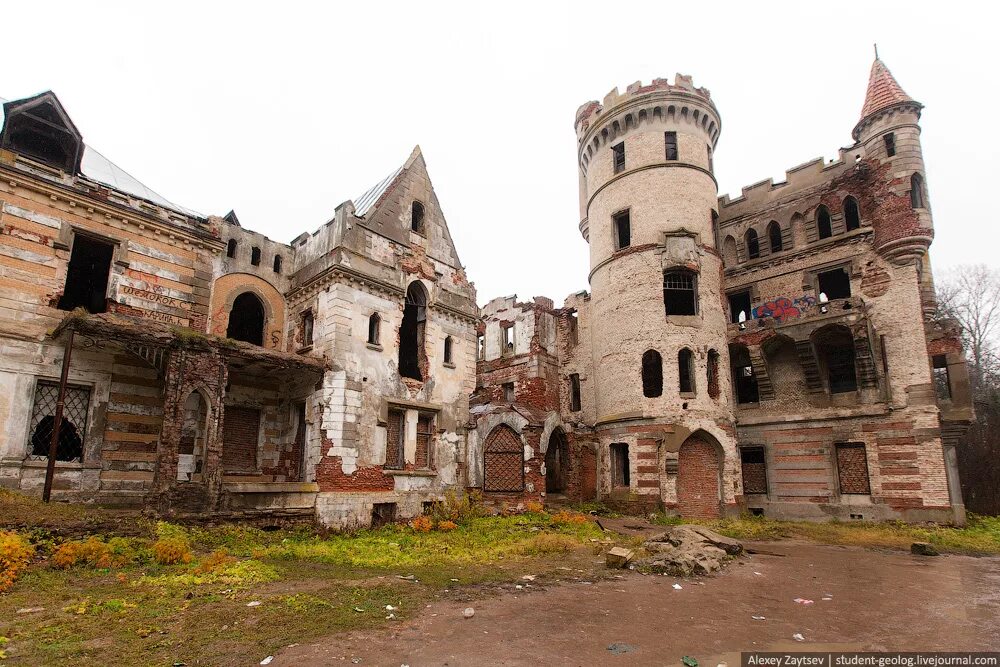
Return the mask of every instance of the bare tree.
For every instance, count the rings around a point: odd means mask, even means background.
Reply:
[[[1000,348],[997,341],[1000,336],[1000,271],[982,264],[972,265],[961,265],[944,273],[944,277],[937,284],[937,297],[939,310],[942,315],[955,318],[963,328],[963,341],[972,365],[973,390],[977,392],[996,385],[1000,374]]]

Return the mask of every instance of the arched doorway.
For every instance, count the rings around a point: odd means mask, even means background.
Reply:
[[[399,345],[398,368],[401,376],[417,380],[424,380],[422,370],[425,366],[426,358],[424,347],[424,337],[426,317],[427,294],[421,283],[415,281],[409,285],[405,297],[403,318],[399,332]]]
[[[230,314],[227,330],[227,337],[257,345],[263,345],[265,314],[264,305],[258,296],[251,292],[244,292],[235,298]]]
[[[494,428],[487,437],[484,448],[484,477],[483,490],[487,492],[521,492],[524,488],[524,451],[520,437],[511,427],[502,424]]]
[[[692,435],[681,446],[679,454],[677,482],[677,501],[679,514],[685,518],[718,518],[720,514],[720,474],[721,466],[720,447],[710,435],[701,432]]]
[[[569,464],[569,455],[567,438],[561,428],[556,428],[551,434],[549,440],[545,458],[546,474],[546,493],[564,493],[566,489],[566,481]]]

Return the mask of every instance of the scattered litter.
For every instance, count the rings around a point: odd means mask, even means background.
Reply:
[[[15,614],[24,614],[35,613],[40,612],[45,610],[45,607],[27,607],[25,608],[21,608],[16,610]]]
[[[250,607],[256,607],[261,605],[261,601],[257,600],[255,600],[250,602],[245,606]]]
[[[834,599],[831,597],[824,597],[823,596],[822,601],[831,601]]]
[[[403,580],[412,581],[416,581],[416,577],[414,575],[410,574],[411,575],[397,575],[397,578]]]
[[[805,640],[804,636],[800,633],[795,633],[792,637],[793,637],[793,639],[799,642],[801,642],[805,641]]]
[[[809,599],[805,599],[800,597],[794,599],[794,602],[800,604],[805,605],[809,605],[814,604],[814,600]]]
[[[364,611],[365,610],[359,607],[354,607],[353,610],[354,611],[358,613],[363,613]]]
[[[765,618],[767,617],[763,616],[753,615],[751,618],[754,620],[762,621],[767,619]]]
[[[698,667],[698,661],[694,658],[690,656],[683,656],[681,662],[687,667]]]
[[[463,612],[464,619],[465,618],[471,618],[475,615],[475,610],[471,607],[467,607]]]
[[[385,608],[388,611],[394,611],[398,608],[391,605],[386,605]]]
[[[678,590],[682,590],[682,586],[680,584],[676,583],[675,582],[672,586],[673,589]]]
[[[450,581],[455,582],[459,582],[459,579],[455,578],[451,578]]]
[[[515,584],[515,589],[519,590],[523,590],[524,587],[522,585],[518,584],[516,586]]]
[[[614,655],[620,655],[635,651],[635,647],[626,643],[616,642],[608,645],[607,650]]]
[[[360,664],[361,660],[361,658],[357,657],[355,657],[351,659],[352,664]]]
[[[385,617],[385,620],[391,620],[396,618],[394,614],[392,613],[391,613]]]
[[[268,656],[261,660],[259,664],[262,665],[266,665],[270,664],[273,660],[273,656]]]
[[[763,576],[763,574],[761,572],[755,571],[752,573],[757,576]]]
[[[536,575],[532,575],[528,574],[529,575],[523,575],[521,578],[526,581],[533,581],[536,579]]]

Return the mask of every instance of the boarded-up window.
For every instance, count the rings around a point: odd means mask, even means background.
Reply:
[[[82,460],[90,398],[90,389],[85,387],[67,386],[64,398],[64,407],[57,446],[56,461],[77,461]],[[39,381],[36,386],[31,422],[30,453],[31,458],[48,458],[54,424],[54,418],[59,391],[58,382]]]
[[[509,426],[499,425],[488,435],[484,449],[484,492],[521,492],[524,488],[524,453],[521,441],[517,433]]]
[[[763,447],[746,447],[741,449],[741,459],[744,494],[767,494],[767,479],[766,472],[765,451]]]
[[[433,435],[433,416],[425,414],[420,414],[418,418],[416,438],[416,444],[415,465],[419,468],[424,468],[428,469],[433,467],[433,457],[432,453]]]
[[[260,410],[253,408],[243,408],[226,405],[224,415],[223,442],[222,460],[224,473],[255,473],[257,468],[257,452],[259,439],[260,419]]]
[[[624,443],[612,443],[610,446],[611,470],[611,479],[613,488],[630,487],[630,476],[629,461],[628,444]]]
[[[870,494],[870,484],[865,445],[861,443],[837,443],[836,447],[837,465],[840,494]]]
[[[402,410],[388,409],[387,427],[386,448],[386,459],[385,468],[401,469],[404,465],[404,448],[405,420],[405,414]]]

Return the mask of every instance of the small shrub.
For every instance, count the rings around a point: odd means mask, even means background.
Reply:
[[[158,540],[153,544],[152,548],[154,560],[161,565],[173,565],[181,563],[191,563],[192,557],[190,546],[187,540],[177,537],[166,537]]]
[[[431,531],[433,527],[433,520],[429,517],[425,515],[421,515],[409,522],[409,525],[415,532],[426,533]]]
[[[27,566],[34,554],[34,548],[30,543],[17,533],[8,531],[0,531],[0,593],[5,592],[11,588],[20,571]]]
[[[579,513],[571,512],[566,510],[562,510],[552,516],[552,520],[555,525],[579,525],[586,524],[589,520],[587,516]]]
[[[484,517],[488,513],[482,502],[481,492],[477,490],[469,493],[461,493],[453,490],[447,492],[443,501],[434,504],[428,513],[437,522],[446,520],[458,523],[464,523],[476,518]]]
[[[454,530],[458,527],[456,523],[452,521],[448,520],[443,520],[436,525],[438,530],[447,532],[448,531]]]
[[[526,505],[527,512],[537,514],[541,514],[545,513],[545,510],[543,504],[535,501],[529,501]]]
[[[228,550],[223,547],[212,552],[202,560],[194,569],[194,574],[203,574],[218,573],[230,566],[236,563],[237,559],[229,555]]]
[[[51,561],[54,566],[61,569],[82,565],[103,569],[111,568],[115,562],[114,551],[110,545],[95,537],[91,537],[84,540],[77,540],[65,542],[57,547],[52,556]]]

